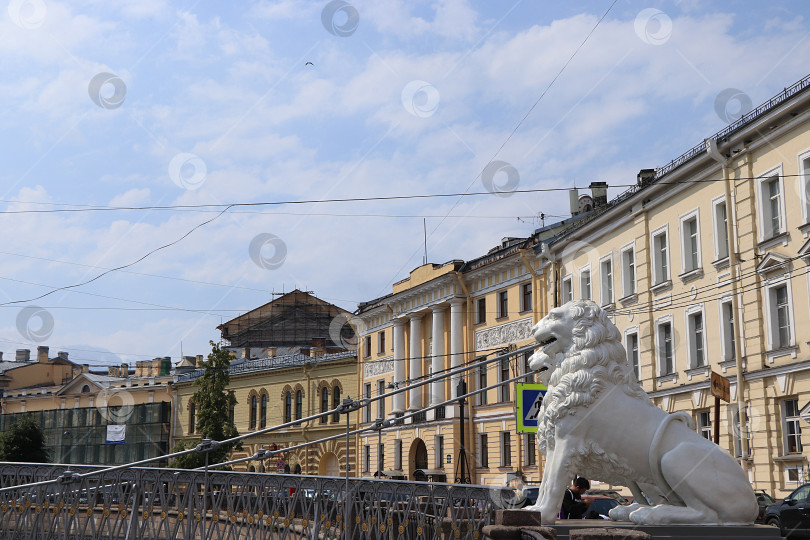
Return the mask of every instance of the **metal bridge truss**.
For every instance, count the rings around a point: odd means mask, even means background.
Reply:
[[[12,540],[51,539],[55,540],[170,539],[186,540],[311,539],[482,539],[482,526],[494,523],[495,510],[515,504],[511,491],[482,486],[292,475],[143,468],[128,468],[110,471],[96,467],[53,465],[3,463],[0,470],[0,538]]]

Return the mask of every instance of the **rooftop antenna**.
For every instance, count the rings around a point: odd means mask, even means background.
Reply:
[[[426,218],[423,218],[424,243],[424,263],[422,264],[427,264],[428,259],[427,258],[427,244],[426,223]]]

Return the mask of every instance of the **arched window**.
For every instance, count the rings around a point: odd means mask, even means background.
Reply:
[[[84,385],[81,390],[81,393],[90,393],[90,386],[88,385]]]
[[[329,409],[329,394],[328,387],[324,386],[321,392],[321,413],[326,413]],[[320,423],[327,423],[327,417],[323,415],[320,419]]]
[[[333,390],[333,408],[337,408],[341,403],[340,398],[340,388],[336,385]],[[334,422],[340,422],[340,413],[334,413],[332,420]]]
[[[189,434],[194,434],[196,430],[196,405],[192,400],[189,405],[189,426],[188,430]]]
[[[284,422],[288,423],[292,421],[292,395],[290,391],[286,391],[284,395]]]
[[[300,389],[296,392],[295,415],[296,420],[302,419],[303,413],[303,393]]]
[[[267,394],[262,394],[261,400],[260,419],[260,428],[262,429],[266,427],[267,416],[267,412],[268,398]]]
[[[257,412],[257,396],[253,395],[250,399],[249,422],[249,429],[256,429]]]

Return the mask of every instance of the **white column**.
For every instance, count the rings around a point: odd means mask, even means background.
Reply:
[[[394,382],[401,382],[406,380],[405,335],[404,336],[405,320],[396,318],[393,322],[393,337],[394,355],[393,359],[394,365]],[[401,415],[405,410],[405,392],[393,395],[392,399],[393,405],[389,416]]]
[[[451,302],[450,342],[451,368],[456,368],[461,366],[463,362],[463,299],[459,298],[453,298]],[[457,386],[461,378],[461,374],[451,377],[451,394],[454,398],[458,396],[457,390]]]
[[[423,376],[423,367],[424,360],[422,353],[422,334],[421,330],[422,314],[414,314],[410,316],[410,349],[409,353],[410,361],[410,368],[409,377],[412,382],[421,382],[420,378]],[[417,387],[408,391],[408,410],[412,411],[423,409],[422,398],[422,387]]]
[[[432,374],[434,376],[445,369],[445,357],[444,320],[445,306],[434,306],[432,316]],[[431,383],[430,405],[435,405],[445,400],[445,380],[439,380]]]

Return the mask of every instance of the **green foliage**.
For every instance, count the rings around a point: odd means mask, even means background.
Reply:
[[[45,437],[39,425],[32,418],[21,418],[0,434],[0,461],[19,462],[45,463],[49,462],[49,455],[45,445]]]
[[[211,341],[212,351],[201,365],[205,370],[202,376],[195,380],[196,390],[192,397],[196,410],[196,422],[195,432],[214,441],[221,441],[238,436],[238,432],[229,413],[231,405],[237,404],[234,392],[228,389],[229,383],[229,374],[228,369],[231,359],[230,353]],[[185,469],[205,466],[205,455],[201,453],[192,453],[175,459],[170,466]],[[228,443],[208,452],[208,460],[209,466],[226,460],[232,449],[242,449],[241,443]],[[180,441],[173,451],[179,451],[196,446],[200,441]]]

